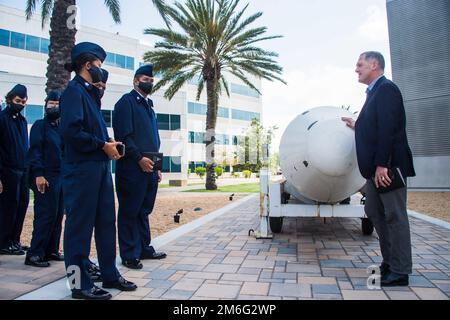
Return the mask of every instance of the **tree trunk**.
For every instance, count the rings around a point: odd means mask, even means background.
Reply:
[[[71,50],[75,44],[75,36],[77,31],[75,27],[75,23],[74,12],[70,10],[67,13],[69,6],[76,6],[76,0],[59,0],[54,2],[50,25],[50,35],[49,56],[48,61],[46,91],[47,93],[52,90],[64,90],[70,79],[70,73],[64,68],[64,64],[70,61],[70,54]]]
[[[207,107],[206,130],[205,140],[206,148],[206,172],[206,182],[205,186],[206,190],[217,190],[215,170],[214,169],[216,165],[215,162],[215,131],[217,119],[218,103],[218,81],[215,79],[207,79]]]

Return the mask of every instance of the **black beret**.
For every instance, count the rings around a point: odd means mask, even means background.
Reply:
[[[88,42],[83,42],[74,46],[71,51],[71,56],[72,62],[76,61],[81,55],[89,53],[95,56],[103,62],[106,58],[107,55],[104,49],[100,46],[94,43]]]
[[[145,75],[151,77],[153,77],[153,66],[150,64],[146,65],[144,65],[140,67],[140,68],[136,70],[135,77],[138,75]]]
[[[7,95],[8,96],[17,96],[21,98],[22,99],[28,98],[27,92],[27,88],[24,85],[18,84],[17,83]]]
[[[53,90],[49,92],[45,101],[47,102],[50,101],[59,101],[61,96],[61,92],[57,90]]]

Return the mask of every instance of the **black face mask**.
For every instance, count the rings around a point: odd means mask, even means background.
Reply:
[[[153,87],[153,83],[149,82],[141,82],[140,80],[138,87],[141,90],[146,94],[150,94],[152,91]]]
[[[92,65],[90,69],[88,71],[92,79],[92,83],[97,83],[102,81],[103,75],[102,69],[94,65]]]
[[[9,105],[11,109],[14,113],[19,113],[23,110],[25,106],[20,104],[10,103]]]
[[[46,111],[46,116],[47,116],[49,120],[54,121],[58,120],[60,117],[60,108],[58,107],[53,107],[51,108],[47,108]]]

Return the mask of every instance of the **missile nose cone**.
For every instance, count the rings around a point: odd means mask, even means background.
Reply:
[[[339,119],[331,119],[317,122],[308,132],[308,139],[307,156],[311,163],[320,171],[326,175],[336,177],[347,175],[352,171],[355,165],[355,151],[354,134],[351,129],[346,127],[344,122]]]

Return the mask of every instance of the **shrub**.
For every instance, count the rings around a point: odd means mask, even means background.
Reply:
[[[206,168],[202,167],[198,167],[195,169],[195,173],[201,178],[203,178],[205,176],[206,172]]]
[[[218,177],[222,176],[223,172],[223,168],[219,166],[218,166],[214,168],[216,177]]]
[[[249,170],[245,170],[242,172],[245,178],[249,179],[251,176],[252,172]]]

